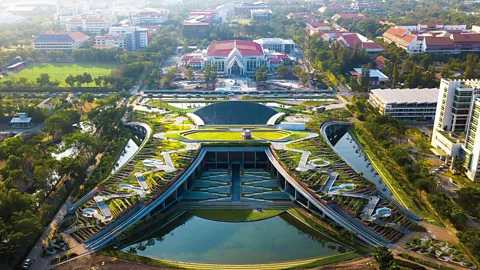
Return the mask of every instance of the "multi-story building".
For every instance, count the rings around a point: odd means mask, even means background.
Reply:
[[[384,49],[373,41],[360,34],[356,33],[342,33],[341,36],[336,39],[336,41],[344,47],[351,49],[354,49],[356,46],[358,50],[362,50],[363,49],[369,54],[375,54],[383,51]]]
[[[118,42],[118,44],[124,44],[123,48],[129,51],[134,51],[148,47],[149,43],[149,30],[146,28],[137,27],[133,26],[120,26],[118,27],[110,27],[108,34],[114,36],[120,37],[124,39],[124,42]],[[102,38],[102,37],[97,37],[100,43]],[[121,48],[120,46],[116,48]],[[111,42],[113,41],[108,41]]]
[[[448,157],[456,158],[460,158],[464,163],[469,179],[476,180],[480,174],[480,131],[478,125],[478,119],[480,116],[480,80],[452,80],[442,79],[441,81],[433,130],[432,139],[432,146],[438,149]]]
[[[242,17],[247,18],[251,16],[251,10],[264,9],[268,9],[267,5],[260,1],[258,2],[250,3],[244,2],[234,5],[234,15],[238,17]]]
[[[126,45],[127,39],[124,37],[113,35],[106,35],[102,36],[96,36],[94,39],[94,44],[95,48],[102,49],[111,48],[126,49]]]
[[[82,15],[69,20],[66,25],[67,31],[80,31],[85,33],[94,34],[99,34],[108,32],[109,27],[110,27],[116,22],[113,20],[111,20],[105,17],[96,17],[92,16]]]
[[[255,40],[253,41],[261,45],[263,49],[267,49],[271,51],[283,52],[284,53],[289,54],[293,54],[295,51],[296,46],[294,41],[290,39],[272,38],[260,38],[262,39]]]
[[[369,69],[369,85],[372,86],[378,86],[385,85],[389,80],[388,76],[387,76],[377,69]],[[349,73],[353,76],[352,77],[356,79],[360,82],[362,75],[362,68],[355,68]]]
[[[184,20],[183,25],[183,36],[189,38],[194,38],[199,39],[207,37],[210,29],[213,23],[213,16],[212,11],[191,11],[188,17]]]
[[[71,51],[82,47],[82,45],[90,38],[82,32],[62,32],[48,31],[39,35],[33,42],[35,50],[40,51]]]
[[[266,22],[271,20],[272,18],[273,13],[271,9],[256,9],[250,11],[250,17],[253,21],[258,22]]]
[[[465,25],[422,24],[411,26],[396,26],[389,29],[383,34],[383,38],[394,43],[399,47],[404,49],[410,54],[421,52],[434,53],[448,53],[452,54],[464,52],[473,52],[480,51],[480,33],[477,32],[478,28],[474,25],[471,31],[467,30]]]
[[[68,5],[57,5],[56,9],[56,13],[54,13],[54,18],[56,21],[60,21],[61,23],[65,23],[69,21],[71,19],[75,17],[79,16],[83,14],[89,14],[90,12],[90,6],[88,2],[86,1],[75,1]]]
[[[439,88],[429,88],[421,89],[415,88],[417,89],[375,89],[370,91],[369,101],[381,114],[390,115],[395,118],[406,121],[425,121],[429,122],[434,120],[437,106]]]
[[[291,59],[287,54],[279,52],[264,50],[261,45],[253,41],[237,40],[229,40],[212,43],[207,50],[186,54],[181,58],[184,65],[188,65],[194,68],[202,69],[209,65],[213,65],[216,69],[217,74],[221,76],[228,76],[232,75],[245,76],[249,76],[254,74],[257,68],[264,67],[268,70],[273,70],[283,64],[291,64]]]
[[[165,22],[168,20],[170,11],[167,9],[160,9],[146,8],[142,10],[137,12],[129,17],[130,23],[133,25],[151,25],[160,24]]]

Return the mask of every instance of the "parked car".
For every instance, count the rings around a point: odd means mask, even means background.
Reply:
[[[30,259],[26,259],[23,265],[23,269],[28,269],[32,263],[32,260]]]

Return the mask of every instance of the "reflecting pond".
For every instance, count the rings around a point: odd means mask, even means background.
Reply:
[[[328,238],[295,219],[289,214],[283,214],[269,219],[251,222],[222,222],[208,220],[186,213],[162,228],[147,236],[139,236],[140,241],[136,241],[124,247],[122,251],[135,253],[142,256],[165,260],[188,262],[218,264],[246,264],[269,263],[302,260],[333,255],[349,251],[346,247]]]
[[[135,153],[138,150],[139,146],[131,139],[129,139],[125,147],[122,152],[122,153],[117,160],[112,170],[112,174],[114,173],[130,159]]]
[[[377,172],[357,142],[350,133],[347,126],[343,125],[331,125],[326,128],[326,133],[329,140],[338,153],[346,160],[347,160],[351,167],[357,171],[362,173],[365,178],[376,185],[378,190],[380,190],[388,196],[392,197],[392,193]]]

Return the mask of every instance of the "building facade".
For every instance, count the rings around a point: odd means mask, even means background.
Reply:
[[[154,25],[163,23],[167,21],[168,20],[170,11],[167,9],[155,9],[147,8],[145,9],[140,11],[130,16],[129,20],[132,25]]]
[[[149,43],[149,32],[148,28],[144,28],[132,26],[120,26],[118,27],[110,27],[108,34],[111,35],[121,37],[125,39],[124,43],[125,45],[125,49],[129,51],[134,51],[148,47]]]
[[[428,88],[424,89],[374,89],[370,91],[369,102],[371,104],[382,114],[391,116],[400,120],[407,121],[412,121],[433,122],[436,112],[439,89],[435,88]]]
[[[126,45],[127,39],[123,37],[114,35],[105,35],[103,36],[96,36],[94,39],[94,44],[95,48],[101,49],[112,48],[122,49],[126,49]]]
[[[272,18],[273,13],[271,9],[256,9],[250,11],[250,19],[251,17],[252,21],[259,22],[266,22],[271,20]]]
[[[433,132],[432,137],[432,146],[445,152],[448,157],[457,158],[462,160],[467,171],[467,176],[472,180],[477,180],[480,172],[480,131],[478,127],[478,119],[480,115],[480,80],[452,80],[442,79],[441,81]]]
[[[285,53],[264,50],[261,45],[253,41],[237,40],[230,40],[211,43],[207,50],[186,54],[182,56],[182,60],[183,64],[195,68],[203,69],[207,66],[211,66],[215,67],[216,71],[219,76],[252,76],[258,68],[264,67],[268,70],[272,70],[278,68],[281,64],[291,64],[291,58]]]
[[[290,39],[272,38],[260,38],[262,39],[255,40],[253,41],[261,45],[263,49],[267,49],[271,51],[283,52],[284,53],[289,54],[293,54],[295,51],[296,45],[294,41]]]
[[[268,9],[267,5],[260,1],[261,2],[250,3],[244,2],[234,5],[234,15],[238,17],[242,17],[247,18],[251,16],[251,10],[262,9]]]
[[[76,49],[81,48],[83,45],[89,38],[88,36],[81,32],[60,32],[48,31],[39,35],[33,42],[35,50],[40,51],[72,51]]]
[[[107,33],[109,28],[116,22],[105,17],[91,17],[84,15],[72,19],[68,21],[66,25],[67,31],[78,31],[86,33],[95,34]]]

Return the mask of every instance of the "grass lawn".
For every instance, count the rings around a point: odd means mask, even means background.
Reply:
[[[279,215],[286,210],[272,209],[265,209],[264,212],[257,212],[252,209],[188,209],[187,211],[196,216],[207,219],[212,220],[234,222],[239,222],[252,221],[264,219]]]
[[[61,63],[50,63],[46,64],[35,64],[31,65],[24,69],[16,73],[13,73],[9,76],[18,77],[16,78],[25,77],[30,81],[36,83],[36,79],[43,73],[49,74],[52,81],[58,80],[60,84],[58,85],[61,87],[68,87],[69,85],[65,83],[65,78],[71,75],[75,76],[81,74],[85,72],[90,73],[93,79],[97,77],[110,74],[115,68],[116,64],[111,63],[107,64],[104,63],[100,64],[83,64]],[[93,82],[89,84],[83,84],[84,87],[89,86],[93,87],[97,85]]]
[[[194,140],[226,140],[224,141],[233,140],[242,140],[242,132],[238,131],[223,131],[215,132],[217,131],[206,132],[198,131],[184,136],[187,138]],[[253,130],[252,135],[254,140],[256,136],[260,139],[271,140],[282,139],[290,136],[291,132],[285,131],[261,131],[257,132]]]

